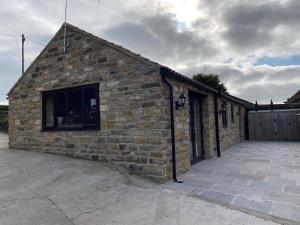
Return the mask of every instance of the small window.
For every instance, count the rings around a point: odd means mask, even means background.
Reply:
[[[43,130],[78,130],[95,129],[99,129],[100,118],[99,113],[99,87],[96,83],[95,85],[91,85],[72,88],[63,89],[52,91],[44,92],[42,93],[43,103]]]
[[[234,123],[235,121],[235,115],[234,112],[235,114],[234,104],[231,104],[231,122]]]
[[[224,101],[222,101],[221,109],[222,115],[222,123],[223,127],[227,127],[228,125],[227,109],[227,103]]]

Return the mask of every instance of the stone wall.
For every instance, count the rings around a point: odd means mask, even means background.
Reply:
[[[191,132],[190,127],[190,103],[188,99],[187,99],[184,107],[179,109],[180,110],[175,110],[175,125],[176,155],[176,159],[177,173],[180,174],[187,171],[191,166],[190,156],[190,152],[192,147]],[[208,92],[202,91],[205,96],[207,97],[203,97],[203,114],[204,138],[205,158],[208,159],[215,157],[216,153],[216,141],[215,130],[214,107],[214,98],[212,94]],[[179,98],[182,92],[183,93],[188,96],[189,91],[200,92],[193,86],[182,83],[172,79],[168,79],[171,83],[173,87],[174,95],[174,110],[175,108],[175,103]],[[169,93],[165,91],[165,98],[168,98]],[[171,171],[171,161],[169,165],[170,173]]]
[[[0,106],[0,131],[5,131],[5,133],[8,129],[8,106]]]
[[[219,116],[220,139],[221,152],[222,151],[224,151],[228,149],[236,144],[241,142],[241,141],[245,140],[245,115],[246,111],[245,107],[233,102],[226,99],[219,99],[218,101],[219,109],[221,109],[221,102],[224,101],[227,103],[227,110],[228,126],[224,127],[222,123],[222,116],[220,113]],[[233,105],[234,109],[234,121],[232,121],[231,114],[231,105]]]
[[[144,60],[128,51],[97,38],[74,27],[68,26],[68,39],[69,45],[67,54],[63,54],[63,33],[61,29],[54,38],[13,89],[9,96],[9,146],[15,149],[32,150],[65,155],[80,158],[113,162],[127,167],[131,172],[145,176],[156,181],[164,181],[172,178],[171,136],[169,110],[169,93],[168,88],[161,78],[159,65],[148,61]],[[41,95],[43,91],[77,86],[99,82],[100,115],[100,130],[94,131],[42,131],[42,102]],[[190,124],[190,111],[189,100],[181,110],[175,110],[175,128],[177,171],[180,175],[191,167],[190,156],[191,147]],[[206,97],[203,98],[204,136],[205,158],[212,158],[216,156],[214,97],[211,93],[201,90]],[[221,148],[224,150],[243,139],[241,129],[238,122],[225,130],[220,123],[221,137]],[[174,88],[174,106],[181,93],[188,95],[189,90],[200,92],[196,87],[170,79]]]
[[[192,146],[190,123],[190,107],[189,102],[187,99],[185,106],[175,111],[175,128],[177,172],[179,174],[187,171],[191,167],[190,154]],[[230,107],[228,107],[228,127],[223,129],[221,115],[219,115],[220,149],[224,151],[236,144],[240,143],[241,141],[245,140],[244,120],[246,111],[245,106],[243,106],[227,99],[218,98],[219,109],[221,109],[221,100],[227,101],[228,105],[232,104],[234,105],[235,121],[233,124],[231,120]],[[214,95],[210,92],[201,89],[200,94],[206,97],[203,97],[203,119],[205,159],[210,159],[216,157],[217,153],[215,117]],[[175,101],[179,99],[179,97],[183,92],[187,97],[189,91],[199,92],[199,90],[193,86],[172,79],[168,79],[172,84],[174,91],[174,110],[175,108]],[[168,98],[169,94],[166,90],[165,93],[165,98]],[[171,174],[171,161],[168,168]]]
[[[171,176],[167,171],[170,147],[170,127],[167,100],[161,97],[163,86],[158,66],[141,62],[129,54],[125,54],[117,49],[112,48],[106,44],[75,29],[68,27],[68,39],[70,46],[66,55],[63,52],[63,32],[59,32],[46,49],[34,63],[10,94],[9,99],[10,104],[9,121],[9,144],[12,149],[25,149],[66,155],[81,158],[105,161],[110,161],[124,165],[134,173],[141,174],[158,181],[166,180]],[[91,83],[99,83],[101,130],[97,131],[56,131],[46,132],[42,131],[42,110],[41,91],[50,90],[82,85]]]

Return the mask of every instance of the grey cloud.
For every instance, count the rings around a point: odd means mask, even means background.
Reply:
[[[260,70],[256,68],[242,69],[222,64],[230,59],[234,62],[254,62],[258,57],[273,56],[277,57],[300,54],[299,28],[300,0],[266,0],[248,1],[232,0],[228,1],[220,0],[198,0],[200,13],[189,29],[180,30],[183,24],[178,24],[174,15],[165,8],[154,7],[153,1],[143,0],[132,0],[128,1],[114,0],[101,0],[100,5],[88,0],[70,1],[68,17],[69,22],[87,31],[121,45],[163,64],[168,65],[188,75],[198,72],[217,73],[228,86],[231,92],[252,101],[262,99],[268,101],[272,98],[278,102],[282,102],[300,87],[299,72],[292,72],[283,67],[278,67],[276,71]],[[19,36],[23,33],[28,37],[43,43],[47,43],[63,22],[64,8],[64,2],[60,0],[45,1],[41,0],[31,0],[25,1],[11,0],[1,2],[0,15],[1,25],[0,34],[11,34]],[[0,101],[4,101],[7,92],[20,75],[20,62],[17,58],[15,40],[6,41],[0,40],[0,95]],[[25,61],[27,66],[43,48],[27,39],[26,44]],[[296,70],[300,71],[299,66],[294,66]],[[188,69],[179,70],[184,67]]]
[[[186,30],[182,31],[178,31],[177,27],[178,25],[173,14],[165,14],[163,15],[159,14],[157,15],[144,17],[140,22],[123,23],[107,29],[105,32],[108,38],[122,44],[126,47],[134,50],[141,51],[147,56],[162,63],[174,64],[175,63],[186,63],[192,60],[198,60],[212,57],[217,54],[218,50],[214,48],[210,42],[196,33]]]
[[[299,90],[299,86],[300,82],[298,84],[292,83],[284,84],[286,83],[272,84],[254,84],[247,87],[241,89],[239,96],[245,99],[249,99],[254,103],[257,99],[259,104],[266,104],[270,103],[271,99],[276,103],[282,103],[284,102],[295,93]]]
[[[300,2],[297,0],[290,0],[285,3],[278,1],[267,1],[269,2],[251,1],[243,2],[226,6],[222,8],[223,12],[221,18],[224,23],[226,30],[223,34],[223,37],[228,41],[229,45],[238,49],[250,49],[255,50],[253,47],[265,48],[267,46],[271,46],[280,39],[286,41],[287,30],[280,32],[275,28],[283,27],[287,27],[289,31],[295,33],[295,26],[297,27],[299,23],[300,13]]]
[[[266,103],[273,99],[274,102],[281,103],[296,92],[300,86],[300,78],[299,74],[300,70],[300,66],[286,67],[282,67],[278,70],[270,69],[264,70],[255,67],[246,69],[243,69],[223,64],[225,65],[211,65],[191,66],[181,70],[182,73],[190,77],[194,74],[201,72],[204,73],[213,73],[219,75],[222,82],[224,82],[229,89],[230,92],[240,97],[252,102],[256,100]]]

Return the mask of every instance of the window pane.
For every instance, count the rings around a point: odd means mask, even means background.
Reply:
[[[66,93],[66,111],[64,121],[63,127],[78,127],[82,125],[82,114],[82,99],[81,90],[79,89],[75,90],[71,90]]]
[[[58,127],[62,127],[65,123],[66,113],[66,102],[65,91],[59,91],[61,92],[57,92],[57,99],[56,103],[57,119],[57,123]]]
[[[84,95],[85,93],[85,123],[88,124],[96,124],[97,122],[97,104],[96,91],[96,87],[86,87],[85,90]]]
[[[44,112],[43,121],[44,127],[47,128],[62,130],[69,130],[81,128],[85,128],[90,129],[99,128],[98,124],[99,118],[99,104],[98,97],[99,93],[97,85],[89,85],[80,87],[63,89],[49,92],[43,93],[43,102],[44,100],[43,108]]]
[[[54,125],[54,100],[53,96],[49,95],[50,96],[46,96],[45,103],[45,108],[46,106],[45,112],[46,118],[45,122],[46,120],[46,127],[53,127]]]
[[[228,123],[227,114],[227,104],[226,102],[222,102],[222,119],[223,127],[227,127]]]

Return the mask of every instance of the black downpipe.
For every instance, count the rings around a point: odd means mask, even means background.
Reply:
[[[170,109],[171,130],[172,148],[172,162],[173,180],[175,182],[177,182],[176,163],[176,152],[175,139],[175,135],[174,118],[174,112],[173,87],[170,83],[165,77],[163,73],[163,71],[161,71],[162,78],[169,88],[169,92],[170,100],[169,99]]]
[[[248,106],[246,109],[244,121],[245,127],[245,138],[246,140],[250,140],[249,131],[249,111]]]
[[[215,122],[216,138],[217,156],[220,157],[221,157],[220,145],[220,141],[219,126],[219,116],[218,112],[219,114],[218,103],[218,95],[214,95],[214,99],[215,115]]]

